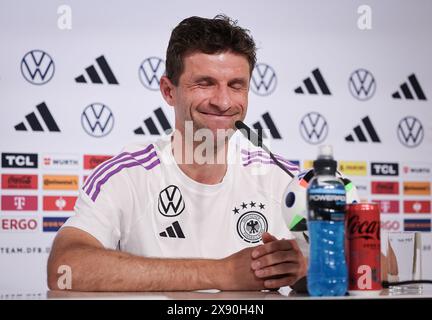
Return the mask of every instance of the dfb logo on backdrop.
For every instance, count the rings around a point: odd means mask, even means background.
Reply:
[[[300,123],[300,132],[302,136],[305,141],[311,144],[316,144],[320,143],[326,139],[328,132],[328,125],[326,119],[320,114],[316,112],[310,112],[305,115],[302,119]]]
[[[256,94],[261,96],[265,96],[269,95],[274,92],[277,84],[277,79],[276,74],[273,68],[267,64],[261,63],[257,63],[252,73],[251,86],[252,91]]]
[[[105,105],[101,103],[93,103],[85,108],[82,114],[81,120],[82,126],[86,133],[94,137],[102,137],[108,135],[112,131],[114,124],[114,116],[111,110]]]
[[[161,77],[165,74],[165,62],[161,58],[155,57],[149,57],[142,62],[139,69],[139,77],[142,84],[149,90],[158,91]]]
[[[407,116],[402,119],[399,123],[397,129],[397,134],[400,142],[405,146],[411,148],[416,147],[421,144],[424,136],[424,131],[422,123],[416,118],[412,116]]]
[[[351,75],[349,79],[349,88],[352,95],[359,100],[363,100],[362,101],[370,99],[374,95],[376,88],[376,83],[372,73],[365,69],[359,69],[354,71]]]
[[[35,85],[42,85],[46,83],[51,80],[54,74],[55,70],[55,66],[53,60],[49,54],[41,50],[33,50],[25,54],[21,61],[21,72],[24,78],[29,82]]]

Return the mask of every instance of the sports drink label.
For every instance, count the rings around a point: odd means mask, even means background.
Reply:
[[[345,190],[342,186],[342,189],[328,189],[321,187],[316,188],[308,189],[307,199],[308,197],[309,217],[310,220],[339,221],[343,221],[345,217],[346,195]]]

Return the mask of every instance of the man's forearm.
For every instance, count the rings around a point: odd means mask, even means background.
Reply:
[[[55,290],[59,289],[57,282],[62,273],[57,273],[60,265],[66,265],[70,267],[72,272],[72,290],[79,291],[160,291],[193,290],[219,288],[221,277],[227,274],[221,260],[199,259],[162,259],[141,257],[122,252],[93,247],[76,246],[68,249],[65,253],[56,258],[50,258],[48,273],[48,282],[51,289]]]

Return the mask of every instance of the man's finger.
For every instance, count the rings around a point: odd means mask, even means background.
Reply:
[[[292,242],[296,240],[276,240],[257,246],[252,252],[252,258],[256,259],[266,254],[268,254],[276,251],[289,250],[293,248],[293,246]]]
[[[277,240],[277,238],[269,233],[270,232],[264,232],[262,235],[262,239],[263,243],[266,243]]]
[[[300,253],[294,250],[282,250],[284,251],[279,251],[271,253],[272,254],[267,254],[256,259],[253,259],[251,263],[251,269],[256,270],[263,268],[273,265],[286,262],[294,262],[298,263],[299,259],[301,258]]]
[[[300,268],[299,264],[295,263],[279,263],[281,264],[274,265],[264,268],[256,270],[255,271],[255,275],[259,278],[268,278],[277,276],[288,275],[295,275],[297,278]]]
[[[291,286],[296,283],[297,279],[297,277],[295,276],[287,276],[285,277],[284,277],[276,279],[269,279],[264,281],[264,286],[269,289],[277,289],[281,287],[287,286]]]

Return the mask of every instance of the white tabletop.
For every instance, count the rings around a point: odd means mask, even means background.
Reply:
[[[227,300],[312,300],[316,299],[323,300],[369,299],[401,299],[424,298],[432,299],[432,285],[428,284],[424,284],[421,291],[409,290],[403,290],[397,292],[385,289],[374,295],[353,295],[337,297],[311,297],[305,294],[300,294],[289,290],[271,291],[229,291],[207,290],[187,292],[85,292],[63,291],[56,291],[16,293],[0,292],[0,299],[94,299],[98,300],[102,299],[129,300]]]

